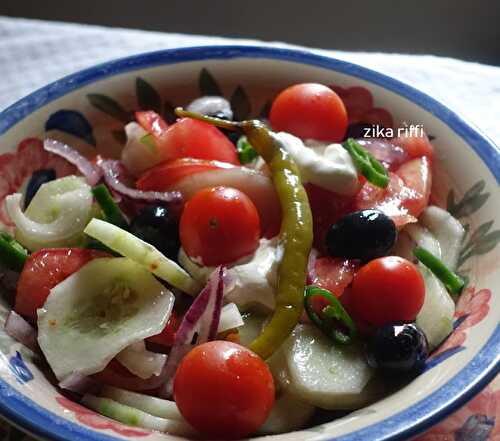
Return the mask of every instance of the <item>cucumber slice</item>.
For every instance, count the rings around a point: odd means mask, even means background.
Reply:
[[[430,252],[436,257],[441,259],[442,253],[442,248],[439,241],[435,237],[428,229],[418,224],[410,224],[405,227],[403,231],[408,234],[413,241],[416,245],[426,249]],[[412,252],[413,255],[413,249]]]
[[[113,357],[129,345],[161,332],[169,319],[174,301],[174,295],[158,281],[144,268],[128,258],[100,258],[93,260],[52,289],[42,309],[38,309],[38,342],[49,364],[59,380],[73,373],[88,375],[101,371]]]
[[[105,416],[131,426],[140,427],[146,429],[169,433],[173,435],[186,436],[192,437],[196,435],[194,429],[185,422],[161,418],[151,415],[133,407],[128,406],[107,398],[102,398],[87,394],[82,399],[83,404]]]
[[[22,195],[18,193],[6,197],[6,207],[9,215],[16,226],[16,239],[32,252],[45,247],[56,247],[77,245],[83,240],[82,232],[91,217],[92,209],[92,198],[91,189],[82,178],[75,176],[69,176],[46,183],[40,187],[24,213],[21,209]]]
[[[301,400],[287,392],[283,392],[276,400],[269,416],[263,425],[258,431],[259,434],[275,434],[294,431],[303,428],[308,421],[312,416],[315,410],[315,406]]]
[[[138,238],[132,234],[110,223],[94,218],[90,222],[85,229],[84,232],[93,238],[98,240],[114,251],[135,261],[160,278],[166,281],[173,286],[189,294],[194,295],[198,294],[201,288],[198,282],[196,281],[176,263],[166,257],[154,247]]]
[[[424,278],[425,286],[425,298],[424,303],[416,319],[416,323],[422,330],[426,336],[431,350],[435,348],[452,332],[453,328],[452,324],[455,311],[455,304],[444,286],[430,270],[420,263],[418,267]]]
[[[105,386],[101,392],[102,396],[113,400],[125,405],[133,407],[155,416],[167,419],[172,419],[181,421],[185,421],[180,412],[175,402],[154,397],[109,386]]]
[[[300,324],[294,330],[283,346],[287,361],[286,365],[289,383],[286,387],[288,391],[300,399],[318,407],[331,410],[340,409],[356,409],[366,404],[373,398],[373,392],[366,387],[375,372],[367,364],[361,346],[355,344],[348,346],[336,346],[318,329],[312,325]]]
[[[455,270],[465,231],[463,227],[458,220],[453,217],[450,213],[436,206],[430,206],[425,209],[420,218],[420,222],[429,229],[431,233],[435,236],[441,247],[441,259],[448,268],[453,271]]]

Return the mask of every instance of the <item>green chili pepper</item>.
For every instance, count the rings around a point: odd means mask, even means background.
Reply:
[[[124,229],[128,229],[128,223],[125,217],[116,203],[113,199],[112,196],[107,188],[104,184],[100,184],[95,187],[92,190],[93,195],[101,208],[104,215],[107,221],[119,227]]]
[[[385,188],[389,183],[389,177],[387,171],[381,163],[376,159],[364,148],[352,138],[348,138],[342,145],[349,153],[358,171],[372,184],[381,188]]]
[[[185,111],[181,109],[176,109],[176,114],[181,117],[189,117],[202,120],[213,124],[219,127],[231,130],[241,129],[254,149],[266,162],[270,170],[280,203],[282,211],[282,222],[280,234],[280,241],[284,250],[283,257],[278,270],[278,282],[276,298],[276,306],[273,316],[260,335],[251,344],[249,348],[265,359],[272,355],[286,339],[290,334],[299,320],[304,308],[303,300],[309,253],[312,245],[312,217],[307,194],[301,182],[299,171],[295,163],[276,136],[261,122],[257,120],[237,122],[232,122]]]
[[[445,286],[452,294],[458,294],[463,288],[465,284],[464,280],[459,276],[448,268],[439,258],[423,247],[416,247],[413,252],[417,259],[431,271]]]
[[[14,271],[20,272],[23,268],[27,258],[28,252],[14,239],[8,234],[4,232],[0,232],[0,262],[6,267]]]
[[[149,134],[144,135],[140,140],[140,142],[144,145],[149,148],[149,150],[153,152],[154,154],[156,151],[156,144],[153,135],[148,133]]]
[[[338,299],[328,291],[313,285],[306,286],[304,301],[305,309],[311,321],[326,335],[335,341],[342,344],[350,344],[356,335],[357,331],[354,322],[345,310]],[[326,301],[327,305],[323,307],[319,314],[314,308],[313,301],[313,297],[320,297]],[[346,334],[345,330],[349,331]]]
[[[246,164],[252,162],[258,156],[256,151],[248,141],[247,136],[241,136],[237,142],[236,148],[238,152],[239,159],[241,164]]]

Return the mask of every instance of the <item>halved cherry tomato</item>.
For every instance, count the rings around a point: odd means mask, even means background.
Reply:
[[[167,191],[183,178],[196,173],[212,170],[232,168],[234,165],[217,161],[212,161],[189,158],[181,158],[162,163],[148,170],[141,176],[137,182],[137,186],[140,190],[147,191]]]
[[[91,260],[98,257],[110,257],[107,253],[100,251],[88,249],[74,248],[47,248],[38,251],[29,256],[21,273],[18,282],[14,309],[18,313],[36,321],[37,317],[37,309],[42,307],[48,297],[50,290]]]
[[[398,145],[404,149],[410,158],[417,158],[422,156],[426,156],[431,161],[434,153],[433,147],[425,133],[421,136],[416,135],[404,134],[396,138],[391,139],[391,143]]]
[[[186,253],[193,258],[201,258],[203,264],[209,266],[229,263],[254,252],[258,248],[260,233],[260,221],[258,211],[250,198],[240,191],[233,188],[223,187],[200,189],[186,204],[181,217],[179,230],[181,243]]]
[[[394,173],[389,172],[390,180],[389,184],[384,190],[369,183],[365,183],[356,197],[355,205],[358,210],[371,208],[375,208],[379,209],[392,218],[398,227],[401,227],[407,223],[414,222],[428,204],[432,182],[432,176],[429,159],[425,156],[408,161],[400,166]]]
[[[359,261],[341,258],[321,257],[315,261],[315,277],[312,281],[313,284],[329,291],[337,297],[342,296],[343,292],[351,283],[355,274],[359,268]]]
[[[181,321],[176,312],[173,310],[167,323],[161,333],[150,337],[146,339],[149,342],[168,347],[171,347],[174,343],[176,332],[180,325]]]
[[[326,141],[337,142],[343,140],[347,127],[347,113],[343,102],[333,90],[326,86],[314,83],[303,83],[289,87],[281,92],[273,102],[270,113],[270,120],[272,128],[276,131],[286,131],[304,139],[309,138]]]
[[[153,111],[135,111],[135,117],[139,125],[150,134],[156,138],[161,139],[164,135],[169,126],[163,119],[160,115]]]
[[[413,263],[403,258],[396,256],[387,256],[370,261],[359,270],[354,277],[349,298],[349,308],[355,318],[374,326],[380,326],[394,322],[409,322],[414,321],[423,304],[425,297],[425,287],[422,275]]]
[[[247,348],[228,341],[212,341],[195,347],[182,360],[176,372],[174,383],[174,398],[181,413],[188,422],[202,434],[214,438],[234,439],[246,437],[256,431],[266,420],[273,406],[275,395],[275,388],[273,378],[268,366],[261,358]]]

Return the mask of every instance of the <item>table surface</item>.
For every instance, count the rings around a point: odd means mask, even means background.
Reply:
[[[40,87],[65,75],[107,60],[153,50],[191,46],[222,44],[262,44],[292,48],[303,48],[278,42],[264,43],[259,41],[179,34],[170,34],[59,23],[0,17],[0,111],[20,98]],[[331,51],[307,48],[314,52],[353,62],[387,74],[406,82],[440,100],[477,126],[500,146],[500,68],[448,58],[396,54]],[[420,437],[417,441],[500,441],[500,376],[489,387],[460,410]],[[4,423],[0,423],[0,441],[26,440],[31,439]],[[456,433],[467,423],[468,431],[461,430],[458,438]]]

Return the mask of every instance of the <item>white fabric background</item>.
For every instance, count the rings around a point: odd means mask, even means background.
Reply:
[[[63,76],[89,66],[115,58],[147,51],[186,46],[217,44],[262,44],[254,40],[243,40],[180,34],[169,34],[58,23],[0,17],[0,110],[36,89]],[[385,73],[404,81],[440,100],[475,124],[500,145],[500,68],[440,57],[374,53],[362,53],[316,50],[312,50],[316,52],[351,61]],[[282,43],[265,43],[287,47],[293,47]]]

